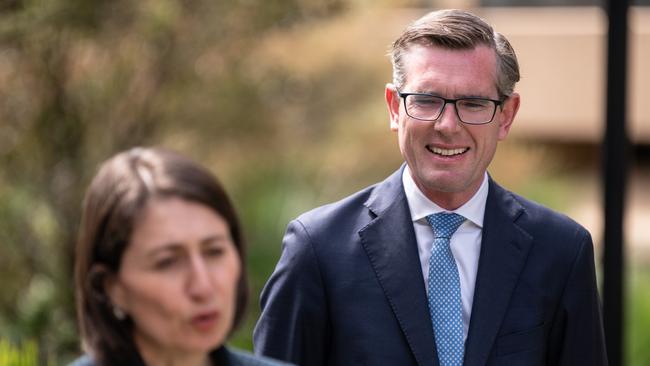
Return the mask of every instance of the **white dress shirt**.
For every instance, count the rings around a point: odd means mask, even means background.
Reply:
[[[488,192],[488,177],[486,173],[479,189],[471,199],[456,210],[449,211],[442,208],[428,199],[416,185],[411,176],[408,166],[406,166],[403,172],[402,180],[415,231],[421,267],[423,275],[425,290],[428,288],[427,283],[429,262],[434,236],[433,230],[427,221],[426,216],[440,212],[453,212],[463,216],[467,219],[452,236],[450,240],[451,250],[456,262],[460,279],[464,338],[466,341],[468,333],[481,245],[482,231],[485,208]]]

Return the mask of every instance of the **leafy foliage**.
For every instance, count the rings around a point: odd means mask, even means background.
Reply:
[[[277,32],[316,17],[327,17],[344,11],[345,1],[287,0],[209,1],[155,0],[132,1],[120,0],[13,0],[0,5],[0,194],[1,286],[4,294],[0,299],[0,338],[37,340],[44,358],[68,358],[78,349],[74,318],[72,275],[72,254],[83,192],[98,163],[114,153],[130,146],[157,144],[167,145],[194,156],[214,156],[222,171],[217,175],[238,174],[237,165],[278,145],[276,129],[277,113],[263,99],[256,81],[249,76],[251,54],[266,32]],[[260,75],[271,85],[282,85],[287,73]],[[239,177],[226,180],[237,196]],[[261,244],[277,239],[278,230],[274,227],[275,236],[262,238]],[[256,146],[255,154],[241,152],[245,146]]]
[[[650,269],[636,266],[632,268],[629,278],[631,279],[626,296],[627,303],[626,308],[626,317],[625,321],[626,331],[624,336],[625,348],[625,363],[632,366],[640,366],[650,364],[650,350],[648,346],[650,343],[650,334],[647,329],[650,329]]]

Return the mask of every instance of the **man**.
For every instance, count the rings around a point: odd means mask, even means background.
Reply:
[[[592,239],[586,230],[570,219],[501,188],[486,173],[499,141],[506,139],[519,107],[520,96],[512,90],[519,79],[518,62],[509,42],[481,19],[461,10],[431,12],[408,27],[392,46],[393,82],[385,87],[391,130],[397,132],[400,150],[407,164],[387,179],[341,201],[306,213],[290,223],[284,238],[282,257],[261,295],[262,313],[254,334],[255,352],[303,365],[606,365],[604,340],[595,275]]]

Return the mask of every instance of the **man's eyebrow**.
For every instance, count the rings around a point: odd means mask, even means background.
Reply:
[[[445,96],[440,93],[438,93],[430,91],[415,91],[411,93],[422,94],[424,94],[439,97],[447,99],[487,99],[491,100],[493,99],[497,99],[499,98],[495,98],[485,95],[472,93],[470,94],[456,94],[450,97]]]

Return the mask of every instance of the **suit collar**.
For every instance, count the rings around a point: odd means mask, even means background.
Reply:
[[[401,180],[403,167],[375,187],[366,205],[376,217],[363,229],[359,232],[363,246],[418,365],[438,365],[433,335],[417,250],[416,241],[408,205]],[[516,224],[517,219],[524,213],[524,209],[510,192],[506,191],[490,178],[487,198],[480,256],[464,365],[469,366],[482,365],[486,363],[507,308],[509,301],[532,245],[532,236]]]
[[[492,348],[509,303],[510,298],[526,261],[529,251],[532,246],[532,236],[516,224],[516,220],[524,213],[524,209],[511,193],[506,191],[490,179],[482,239],[481,250],[468,337],[466,344],[465,366],[485,365]]]
[[[417,186],[410,174],[408,166],[403,169],[402,178],[404,189],[409,205],[411,218],[414,222],[424,218],[433,213],[443,212],[448,211],[429,199]],[[450,211],[461,215],[478,227],[482,229],[486,202],[488,192],[489,180],[487,171],[479,188],[470,199],[457,209]]]
[[[365,206],[369,208],[371,212],[377,216],[383,213],[395,203],[400,201],[401,198],[405,197],[401,177],[406,165],[402,163],[402,166],[395,172],[388,177],[383,181],[376,185],[365,204]]]
[[[438,365],[433,335],[420,266],[415,235],[402,182],[403,167],[375,187],[366,205],[376,217],[364,228],[359,233],[363,247],[369,257],[371,265],[398,322],[405,338],[418,365]]]

